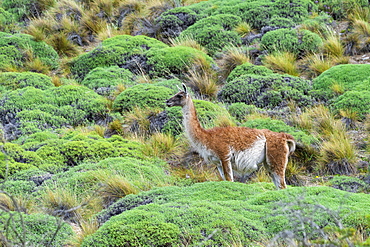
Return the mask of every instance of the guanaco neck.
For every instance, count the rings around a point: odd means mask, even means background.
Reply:
[[[185,132],[188,136],[189,139],[193,142],[202,142],[202,138],[204,135],[206,131],[201,127],[194,104],[190,96],[188,96],[187,101],[187,102],[183,107],[182,109],[183,113],[183,123],[185,128]]]

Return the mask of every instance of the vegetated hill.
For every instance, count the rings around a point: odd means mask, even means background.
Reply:
[[[0,243],[5,246],[177,246],[190,245],[225,246],[236,245],[247,246],[316,245],[369,245],[370,144],[370,50],[369,45],[370,21],[370,2],[363,0],[258,0],[111,1],[105,0],[77,1],[5,0],[0,3],[0,191]],[[275,191],[264,168],[251,175],[248,184],[221,182],[214,166],[205,164],[192,149],[183,133],[182,113],[179,107],[167,108],[163,102],[177,92],[183,82],[190,88],[201,125],[207,128],[217,126],[241,126],[290,133],[299,144],[288,165],[286,179],[289,186],[286,191]]]

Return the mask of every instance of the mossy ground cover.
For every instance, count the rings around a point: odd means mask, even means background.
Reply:
[[[141,245],[146,246],[162,244],[179,245],[184,244],[195,245],[199,244],[214,245],[224,245],[232,243],[255,244],[263,242],[284,230],[293,230],[294,224],[291,220],[299,220],[300,213],[317,224],[319,228],[336,225],[335,214],[346,227],[360,227],[368,234],[369,224],[365,216],[369,214],[369,196],[364,194],[353,194],[326,187],[289,188],[286,190],[274,191],[272,184],[266,183],[245,184],[225,182],[206,182],[187,187],[167,187],[129,196],[117,202],[98,216],[103,224],[97,232],[85,239],[83,246],[103,246],[109,243],[113,246],[128,245]],[[148,235],[140,231],[129,231],[129,226],[136,230],[143,226],[149,226],[152,232]],[[307,226],[305,232],[310,238],[315,239],[315,229]],[[312,210],[316,207],[324,210]],[[165,231],[169,234],[160,234]]]

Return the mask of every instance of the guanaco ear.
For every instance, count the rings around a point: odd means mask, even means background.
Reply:
[[[183,82],[182,85],[185,93],[187,94],[187,88],[185,84]]]

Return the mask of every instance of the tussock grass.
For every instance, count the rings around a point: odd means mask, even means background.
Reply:
[[[218,91],[217,78],[217,74],[212,70],[211,66],[208,61],[204,58],[198,57],[200,58],[195,59],[194,63],[190,66],[188,66],[188,71],[185,77],[186,81],[197,91],[202,95],[207,97],[214,98]]]
[[[121,198],[125,197],[127,195],[132,194],[136,194],[140,192],[141,191],[123,176],[122,175],[114,174],[113,175],[106,172],[102,172],[98,174],[96,174],[96,178],[100,181],[101,185],[101,186],[98,191],[99,196],[103,199],[104,205],[109,205],[114,202]]]
[[[173,46],[183,46],[190,47],[196,49],[205,53],[207,53],[207,52],[206,48],[199,44],[191,35],[186,35],[188,36],[183,36],[172,39],[169,40],[172,47]]]
[[[221,58],[217,60],[217,63],[221,69],[221,75],[223,79],[226,79],[227,77],[233,69],[239,65],[250,62],[250,59],[248,54],[242,47],[228,46],[230,47],[226,47]]]
[[[242,37],[244,37],[251,33],[253,30],[250,24],[246,22],[242,22],[238,24],[234,29],[234,31],[235,31]]]
[[[99,229],[99,225],[98,221],[94,218],[90,218],[92,219],[85,220],[81,220],[79,223],[78,229],[74,231],[77,233],[74,235],[70,241],[71,246],[75,247],[79,247],[81,246],[84,239],[88,236],[94,233]]]
[[[150,135],[151,134],[149,117],[156,114],[161,110],[157,109],[154,109],[135,107],[134,109],[124,114],[124,118],[123,129],[124,127],[126,133],[128,134],[129,132],[134,133],[140,136],[146,137]]]
[[[150,157],[168,158],[174,155],[180,155],[182,151],[181,148],[181,143],[179,139],[170,134],[162,133],[156,132],[158,133],[155,133],[143,144],[142,149],[142,153],[147,156]]]
[[[297,60],[296,56],[292,53],[288,52],[275,52],[266,56],[265,55],[263,62],[265,66],[275,71],[288,74],[295,76],[299,76],[300,74],[296,61]]]
[[[339,58],[344,56],[344,52],[345,50],[343,45],[338,34],[337,35],[334,31],[330,31],[328,36],[324,39],[323,50],[323,52],[330,56],[332,56],[336,58]]]
[[[308,58],[307,58],[310,70],[317,76],[334,66],[334,62],[332,60],[325,57],[321,54],[315,54],[308,56]]]

